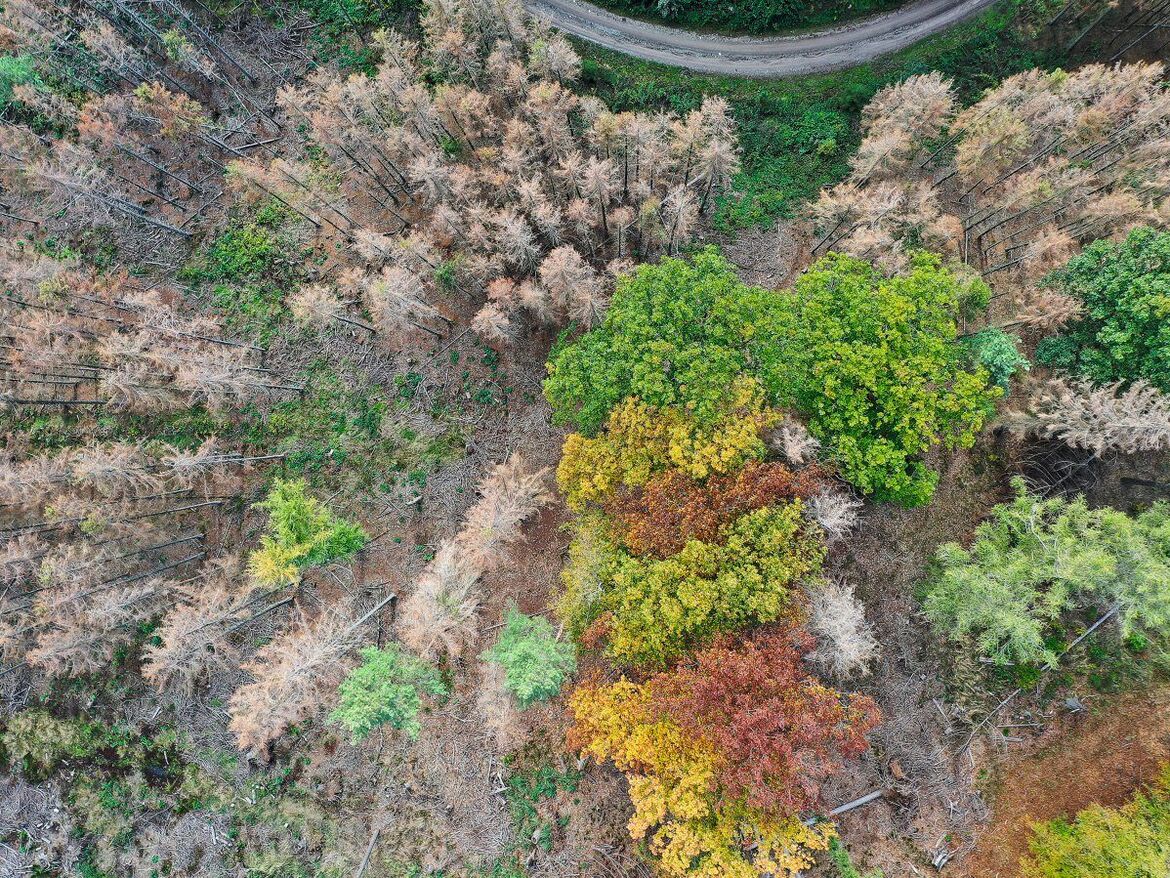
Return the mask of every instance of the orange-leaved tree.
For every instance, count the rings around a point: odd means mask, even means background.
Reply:
[[[655,709],[691,736],[703,736],[722,756],[716,776],[725,794],[770,812],[792,813],[817,807],[821,782],[839,769],[841,760],[858,756],[869,748],[865,735],[880,721],[874,700],[864,695],[846,696],[824,685],[806,671],[803,659],[815,646],[815,640],[801,628],[780,628],[738,643],[726,636],[671,671],[656,675],[650,682]]]
[[[651,554],[664,558],[680,551],[691,540],[710,542],[717,536],[720,528],[748,512],[794,498],[806,500],[817,494],[825,484],[824,471],[814,466],[795,473],[781,463],[752,460],[734,475],[715,476],[702,483],[678,470],[670,470],[655,478],[640,489],[622,492],[604,506],[611,517],[613,529],[622,543],[636,554]]]

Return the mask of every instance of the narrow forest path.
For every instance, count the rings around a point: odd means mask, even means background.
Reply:
[[[583,0],[525,0],[526,7],[535,15],[545,18],[562,31],[607,48],[643,59],[702,72],[751,77],[780,77],[822,72],[854,66],[900,50],[971,17],[992,6],[995,0],[919,0],[887,13],[836,27],[785,37],[739,37],[679,30],[611,13]]]

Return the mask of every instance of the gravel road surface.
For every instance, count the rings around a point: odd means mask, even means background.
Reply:
[[[525,0],[528,9],[567,33],[634,57],[702,72],[751,77],[780,77],[823,72],[857,65],[907,47],[975,15],[993,5],[996,0],[920,0],[890,12],[837,27],[784,37],[735,37],[678,30],[621,16],[580,0]]]

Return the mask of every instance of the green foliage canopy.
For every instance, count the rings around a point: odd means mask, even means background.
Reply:
[[[1060,819],[1037,825],[1030,844],[1031,856],[1022,862],[1021,878],[1154,878],[1170,874],[1170,769],[1164,769],[1159,782],[1148,792],[1139,794],[1130,802],[1117,809],[1094,804],[1081,811],[1072,822]]]
[[[564,683],[576,670],[576,651],[573,643],[558,641],[552,625],[543,617],[531,617],[512,609],[507,613],[503,630],[496,645],[483,653],[482,659],[500,664],[504,670],[506,687],[515,695],[521,708],[525,708],[536,701],[548,699],[558,694]]]
[[[360,652],[363,662],[348,675],[338,688],[339,706],[330,714],[330,719],[346,727],[351,733],[354,743],[362,741],[377,727],[387,724],[413,738],[419,734],[420,726],[418,719],[423,695],[438,696],[446,694],[447,686],[432,666],[391,644],[384,649],[365,647]]]
[[[627,665],[664,665],[687,649],[717,634],[780,618],[789,607],[789,587],[819,570],[824,556],[823,544],[802,519],[800,501],[751,511],[723,528],[716,542],[689,541],[682,551],[665,559],[631,556],[619,550],[612,568],[604,573],[605,587],[596,608],[608,615],[608,651],[617,662]]]
[[[558,421],[574,421],[585,435],[596,433],[612,409],[629,396],[654,406],[677,406],[702,427],[719,418],[735,380],[747,376],[761,383],[767,404],[786,403],[807,413],[811,431],[829,448],[847,479],[876,498],[915,506],[929,501],[938,478],[919,458],[935,444],[969,447],[1003,390],[989,385],[986,368],[966,369],[969,353],[957,339],[957,316],[966,305],[986,302],[987,285],[949,273],[935,256],[919,252],[906,275],[887,279],[866,262],[832,253],[812,266],[787,296],[743,285],[728,262],[713,248],[706,248],[689,262],[672,258],[642,268],[620,282],[611,308],[601,326],[553,352],[544,389]],[[1005,363],[1002,349],[996,367],[1015,368],[1019,362]]]
[[[1038,361],[1079,374],[1098,384],[1142,379],[1170,393],[1170,232],[1159,232],[1147,227],[1133,230],[1123,242],[1115,243],[1105,240],[1095,242],[1050,277],[1051,284],[1084,304],[1084,316],[1070,326],[1066,334],[1042,341],[1037,351]]]
[[[297,582],[301,570],[350,557],[360,550],[370,538],[360,526],[340,519],[320,501],[308,495],[305,480],[277,480],[266,499],[255,505],[269,514],[268,532],[261,537],[261,547],[249,556],[249,571],[261,582],[271,585],[291,584]]]
[[[1019,350],[1019,338],[995,327],[991,327],[975,334],[966,340],[974,362],[986,370],[995,384],[1006,392],[1012,379],[1019,373],[1029,371],[1030,362]]]
[[[1170,625],[1170,506],[1160,502],[1135,518],[1111,508],[1089,509],[1082,497],[1069,502],[1059,497],[1044,499],[1028,494],[1022,480],[1016,480],[1017,498],[994,508],[988,520],[979,525],[970,550],[949,542],[937,552],[938,572],[927,585],[925,612],[940,634],[958,642],[973,639],[981,653],[1001,665],[1016,663],[1055,665],[1058,655],[1048,639],[1055,623],[1070,610],[1093,608],[1100,611],[1117,603],[1124,633],[1141,630],[1155,636]]]
[[[980,281],[960,278],[941,266],[938,256],[917,252],[907,274],[887,279],[866,262],[832,253],[818,261],[795,283],[791,317],[783,357],[787,379],[782,383],[787,401],[808,414],[810,431],[832,452],[845,478],[874,498],[914,506],[929,502],[939,477],[922,463],[920,455],[941,441],[949,447],[969,447],[1002,390],[989,386],[985,369],[964,369],[965,353],[957,342],[956,317],[968,299],[986,299],[986,286]]]
[[[778,342],[784,311],[782,298],[773,292],[742,284],[730,263],[712,246],[699,251],[690,261],[670,258],[642,266],[619,281],[611,305],[601,325],[569,344],[558,345],[550,357],[545,392],[558,423],[573,422],[584,435],[595,435],[613,407],[630,395],[651,406],[680,406],[702,427],[719,418],[733,380],[744,375],[758,378],[770,398],[779,391]]]

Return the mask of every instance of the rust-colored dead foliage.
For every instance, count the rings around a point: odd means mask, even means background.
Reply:
[[[634,553],[666,557],[680,551],[689,540],[714,541],[721,527],[748,512],[784,501],[810,498],[826,484],[824,470],[813,465],[795,473],[781,463],[752,461],[734,475],[716,476],[701,483],[674,469],[652,480],[642,488],[620,494],[606,506],[617,538]]]

